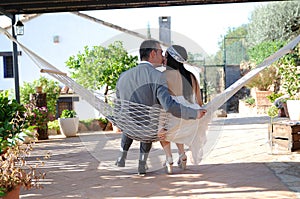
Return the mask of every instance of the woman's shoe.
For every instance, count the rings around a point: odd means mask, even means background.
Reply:
[[[171,163],[170,164],[167,160],[164,165],[165,166],[165,170],[167,174],[172,174],[173,172],[173,162]]]
[[[179,157],[178,161],[177,164],[178,162],[178,167],[184,170],[186,169],[187,160],[187,156],[185,154],[181,154]]]
[[[167,157],[167,158],[163,166],[165,167],[165,170],[167,174],[172,174],[173,172],[173,161],[172,157]]]

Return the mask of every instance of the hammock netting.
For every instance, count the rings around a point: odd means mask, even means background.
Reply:
[[[130,137],[135,140],[146,142],[158,141],[159,139],[157,135],[158,129],[162,128],[171,129],[170,122],[171,115],[159,107],[154,106],[154,107],[118,99],[114,97],[104,96],[95,92],[88,90],[77,83],[71,78],[52,65],[12,37],[13,36],[1,27],[0,31],[19,46],[41,70],[43,72],[48,74],[72,89],[86,101],[119,128]],[[207,127],[208,123],[210,122],[214,112],[218,109],[239,90],[265,68],[286,54],[295,47],[300,40],[300,35],[285,46],[269,57],[264,60],[261,64],[234,83],[224,91],[218,95],[203,107],[207,110],[207,114],[202,118],[198,120],[193,120],[191,121],[199,125],[197,126]],[[108,99],[108,103],[105,102],[105,97]],[[184,143],[190,145],[192,143]],[[185,125],[183,122],[181,125]]]

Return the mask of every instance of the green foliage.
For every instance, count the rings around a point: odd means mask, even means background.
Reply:
[[[48,129],[60,130],[58,129],[60,129],[59,125],[58,120],[52,120],[54,121],[49,121],[48,124]]]
[[[248,52],[250,62],[243,62],[241,65],[244,71],[243,70],[244,73],[248,72],[254,68],[259,64],[260,64],[268,57],[273,54],[285,45],[287,43],[284,41],[265,41],[249,49]],[[271,85],[275,85],[275,88],[279,87],[278,86],[279,73],[277,68],[278,62],[276,62],[271,65],[255,76],[246,86],[250,88],[257,88],[262,91],[266,91],[270,89]]]
[[[248,40],[250,45],[254,46],[261,43],[265,41],[284,40],[289,40],[294,37],[300,34],[300,14],[299,10],[300,6],[300,1],[284,1],[282,2],[276,2],[261,6],[257,7],[252,13],[251,20],[248,26]]]
[[[59,97],[61,88],[60,87],[58,82],[48,79],[45,77],[41,77],[37,80],[34,80],[32,83],[24,82],[23,86],[20,89],[20,100],[22,104],[29,104],[30,102],[30,94],[32,94],[36,93],[35,88],[35,87],[40,86],[42,87],[44,93],[46,93],[47,101],[47,108],[49,113],[53,115],[56,115],[56,107],[57,101]]]
[[[26,189],[37,188],[42,188],[42,187],[39,181],[44,178],[45,174],[38,171],[37,168],[44,163],[43,162],[39,163],[37,162],[33,165],[27,165],[25,157],[27,157],[33,148],[31,144],[23,145],[19,144],[24,141],[26,136],[32,137],[30,133],[34,130],[35,126],[31,126],[28,113],[25,107],[13,99],[9,99],[8,91],[4,91],[0,93],[0,158],[0,188],[0,196],[5,196],[9,192],[15,189],[16,187],[21,186]]]
[[[256,75],[250,82],[246,84],[246,87],[251,88],[256,88],[261,91],[267,91],[270,89],[271,85],[275,83],[275,81],[278,77],[277,70],[274,66],[269,66],[269,67],[265,69]],[[256,67],[256,64],[249,62],[242,62],[240,66],[241,67],[242,75],[244,75]]]
[[[279,63],[280,63],[278,68],[280,76],[281,76],[282,86],[289,95],[290,97],[294,97],[298,92],[299,94],[300,84],[300,46],[298,43],[298,46],[290,53],[284,57],[280,59]]]
[[[253,78],[246,86],[250,88],[254,88],[255,86],[258,90],[262,91],[266,91],[270,90],[270,88],[274,82],[275,79],[277,79],[277,72],[276,68],[271,66],[272,67],[266,68],[266,69],[262,71]]]
[[[37,107],[32,104],[26,104],[25,106],[26,110],[26,114],[27,118],[28,121],[31,126],[36,126],[34,127],[38,129],[42,129],[46,130],[47,129],[47,125],[46,125],[48,121],[48,111],[47,107]]]
[[[272,105],[272,106],[268,108],[267,112],[268,116],[270,116],[272,118],[276,117],[278,114],[278,108],[274,105]]]
[[[85,46],[84,50],[81,54],[80,51],[76,56],[72,56],[67,60],[66,65],[72,70],[71,74],[74,79],[80,84],[86,88],[91,89],[98,90],[104,87],[105,89],[104,95],[107,95],[109,91],[115,91],[116,83],[121,73],[137,65],[137,56],[128,55],[127,51],[125,50],[121,41],[117,41],[107,47],[97,46],[93,46],[92,50]]]
[[[90,126],[94,120],[95,119],[89,119],[85,120],[80,120],[80,123],[84,124],[86,127]]]
[[[271,95],[265,96],[271,101],[269,102],[274,103],[275,100],[280,97],[284,95],[283,93],[277,93],[273,92]]]
[[[1,186],[0,192],[0,196],[5,196],[6,194],[20,186],[27,190],[34,188],[41,189],[43,187],[40,181],[45,178],[45,173],[38,170],[38,167],[43,166],[44,162],[41,160],[37,161],[33,164],[27,164],[26,158],[28,157],[33,147],[30,145],[25,146],[15,145],[15,146],[8,148],[7,152],[3,154],[0,159],[0,188]],[[45,159],[49,158],[49,154],[43,158]]]
[[[103,123],[103,124],[107,124],[108,122],[107,118],[102,117],[102,118],[97,119]]]
[[[248,60],[247,52],[247,48],[246,44],[245,39],[247,35],[247,25],[242,25],[242,26],[235,28],[229,28],[218,44],[220,50],[219,50],[214,58],[214,64],[224,64],[224,59],[226,59],[226,64],[238,64],[242,61],[244,60]]]
[[[24,138],[29,135],[30,131],[34,127],[30,127],[26,117],[26,111],[25,107],[17,102],[16,100],[12,99],[12,100],[8,98],[8,91],[3,91],[1,92],[0,93],[0,154],[4,151],[9,147],[12,147],[16,145],[18,141],[24,141]]]
[[[245,98],[244,102],[249,105],[254,105],[255,103],[255,99],[251,97],[246,97],[248,98]]]
[[[256,45],[248,50],[249,59],[257,64],[258,64],[262,63],[266,58],[273,54],[285,45],[286,45],[287,42],[286,41],[282,41],[276,40],[278,41],[265,41],[261,43]]]
[[[63,110],[61,115],[60,118],[75,118],[77,114],[74,110],[70,110],[67,109]]]
[[[199,53],[194,53],[188,52],[188,58],[187,62],[197,66],[203,66],[205,60],[205,56],[203,54]]]

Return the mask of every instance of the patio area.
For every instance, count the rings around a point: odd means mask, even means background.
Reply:
[[[208,198],[300,198],[300,153],[296,151],[290,154],[271,155],[267,142],[269,117],[265,116],[248,116],[236,114],[229,114],[227,118],[222,118],[213,122],[208,131],[208,141],[201,164],[197,166],[189,164],[187,170],[182,171],[175,166],[173,175],[166,175],[162,164],[164,160],[164,154],[159,143],[154,143],[148,161],[149,170],[146,176],[142,177],[137,175],[137,169],[139,149],[139,143],[135,141],[129,153],[125,168],[118,168],[114,164],[118,155],[121,135],[111,132],[90,132],[80,133],[78,137],[64,138],[59,135],[51,136],[49,140],[38,141],[32,154],[33,158],[42,156],[49,152],[51,153],[51,158],[45,161],[45,166],[41,168],[47,173],[46,178],[43,182],[44,190],[22,190],[20,198],[24,199],[28,198],[32,199],[39,198],[47,199],[68,198],[83,198],[87,199],[112,198]],[[175,162],[178,156],[176,152],[176,147],[173,148]]]

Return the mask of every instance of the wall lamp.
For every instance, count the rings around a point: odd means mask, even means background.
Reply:
[[[24,33],[24,27],[23,23],[19,20],[18,20],[15,25],[16,36],[17,35],[23,35]]]

